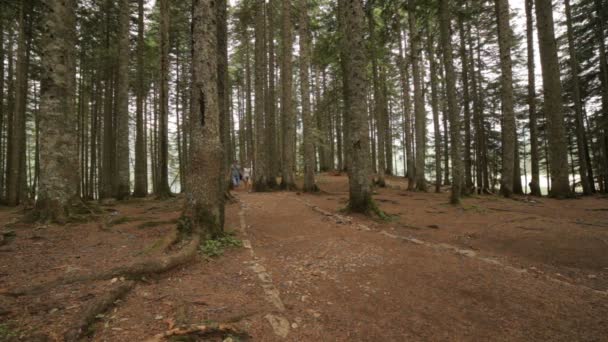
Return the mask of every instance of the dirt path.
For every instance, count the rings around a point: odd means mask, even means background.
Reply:
[[[520,198],[505,200],[495,196],[469,197],[460,208],[447,204],[447,194],[406,192],[403,179],[388,178],[389,188],[377,189],[373,197],[390,218],[387,222],[339,212],[347,200],[347,180],[345,176],[320,175],[317,181],[323,192],[317,195],[282,192],[260,193],[234,192],[239,201],[226,206],[226,230],[235,232],[245,247],[225,250],[223,257],[210,259],[199,256],[194,262],[158,276],[138,279],[133,290],[97,319],[89,340],[109,342],[144,341],[175,326],[220,322],[230,323],[247,333],[252,341],[309,341],[500,340],[603,341],[608,335],[608,200],[597,197],[565,201]],[[178,197],[167,201],[135,200],[104,206],[108,216],[101,221],[67,226],[9,225],[15,234],[0,249],[0,291],[40,283],[64,274],[107,269],[153,252],[161,238],[174,229],[184,200]],[[60,341],[85,306],[122,283],[121,279],[53,287],[42,293],[18,297],[0,296],[0,341]],[[0,222],[5,226],[22,215],[17,210],[0,208]],[[222,341],[225,336],[214,336],[210,341]]]
[[[247,227],[247,234],[259,263],[270,276],[286,309],[282,314],[291,323],[288,338],[295,341],[334,340],[442,340],[446,339],[467,340],[600,340],[607,335],[608,296],[587,288],[565,284],[527,272],[519,272],[519,267],[489,262],[443,244],[442,248],[424,243],[405,242],[392,234],[381,234],[376,230],[365,231],[365,221],[354,219],[354,224],[339,224],[340,220],[314,210],[306,204],[311,196],[284,193],[280,194],[241,194]]]

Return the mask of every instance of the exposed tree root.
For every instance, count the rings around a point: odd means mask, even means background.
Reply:
[[[82,311],[77,315],[77,319],[75,323],[64,335],[64,340],[70,342],[77,341],[91,333],[91,326],[96,320],[97,316],[105,312],[113,305],[115,301],[122,298],[133,288],[135,283],[132,281],[126,281],[100,297],[95,299],[90,303],[84,307]]]
[[[175,336],[180,336],[195,335],[199,337],[213,335],[232,335],[240,337],[246,337],[247,335],[232,325],[228,324],[211,324],[207,325],[201,325],[191,326],[187,328],[174,328],[162,333],[156,335],[145,342],[160,342],[167,338]]]
[[[134,279],[149,274],[156,274],[165,272],[191,261],[197,254],[198,248],[200,244],[200,235],[195,233],[189,243],[177,252],[173,254],[131,263],[127,265],[114,268],[109,270],[88,274],[83,274],[71,275],[60,277],[50,282],[36,285],[8,292],[7,294],[13,296],[19,296],[38,293],[44,290],[58,286],[71,284],[80,282],[111,279],[117,277],[122,277],[130,279]]]

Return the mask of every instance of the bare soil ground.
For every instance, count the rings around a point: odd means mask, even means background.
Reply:
[[[212,259],[202,258],[162,275],[145,277],[107,312],[98,316],[89,339],[95,341],[144,341],[175,326],[216,322],[231,323],[255,341],[339,341],[500,340],[608,341],[608,199],[597,197],[561,201],[520,197],[509,201],[496,196],[475,196],[465,199],[461,207],[448,205],[448,194],[407,192],[405,179],[388,178],[389,188],[378,189],[375,198],[381,209],[389,215],[388,221],[341,213],[347,199],[347,177],[325,174],[318,177],[321,194],[234,192],[239,202],[227,205],[225,229],[235,232],[245,247],[226,250],[223,256]],[[159,253],[159,241],[176,226],[183,201],[179,197],[167,201],[133,200],[102,207],[107,211],[100,222],[59,226],[15,223],[23,211],[0,208],[0,231],[14,231],[14,237],[7,235],[0,249],[0,292],[44,282],[63,275],[101,270]],[[62,341],[87,304],[126,281],[114,279],[53,287],[39,293],[17,297],[0,295],[0,341]],[[223,340],[228,335],[216,334],[198,340]]]

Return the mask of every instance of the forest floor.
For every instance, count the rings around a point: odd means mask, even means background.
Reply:
[[[347,178],[341,175],[321,174],[317,180],[322,192],[316,195],[283,192],[269,193],[249,193],[241,189],[234,192],[238,201],[226,207],[226,228],[243,241],[243,247],[226,249],[222,257],[212,258],[198,257],[196,261],[160,275],[146,277],[108,311],[97,316],[91,341],[144,341],[175,326],[197,323],[231,323],[255,341],[343,341],[498,340],[606,341],[608,333],[608,199],[596,197],[562,201],[521,197],[506,200],[497,196],[475,196],[465,199],[460,207],[449,206],[447,188],[443,194],[408,192],[403,178],[388,178],[388,188],[377,189],[375,200],[390,219],[383,220],[341,213],[347,202]],[[0,208],[0,232],[7,233],[0,249],[0,292],[47,281],[61,275],[105,269],[153,254],[163,236],[174,229],[183,205],[181,196],[164,201],[135,199],[103,206],[107,214],[98,222],[63,226],[18,224],[24,210]],[[125,281],[116,279],[56,286],[37,294],[16,297],[0,295],[0,340],[61,341],[89,302]],[[226,336],[215,335],[208,340],[223,340]]]

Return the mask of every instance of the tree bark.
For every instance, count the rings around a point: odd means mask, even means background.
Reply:
[[[350,163],[348,167],[349,177],[349,209],[355,212],[368,213],[374,209],[370,183],[370,170],[368,129],[366,123],[366,106],[365,102],[366,86],[366,75],[367,59],[365,55],[365,18],[362,0],[339,0],[340,14],[340,20],[344,31],[351,33],[342,39],[341,55],[346,73],[345,91],[348,101],[346,102],[348,115],[348,139],[344,141],[348,146]]]
[[[120,200],[130,196],[130,178],[129,155],[129,68],[130,8],[129,0],[120,0],[119,19],[119,28],[118,37],[119,41],[118,52],[119,56],[121,56],[118,60],[117,91],[116,136],[116,142],[117,146],[116,151],[117,175],[116,183],[116,198]]]
[[[264,0],[255,0],[255,68],[254,73],[255,101],[254,105],[255,115],[255,149],[254,172],[254,180],[253,187],[255,191],[260,192],[267,191],[268,189],[265,143],[265,113],[264,108],[265,104],[264,100],[265,74],[265,36]]]
[[[496,12],[498,24],[498,37],[500,56],[501,78],[501,89],[502,119],[501,123],[502,127],[502,159],[501,192],[503,196],[510,197],[513,193],[515,158],[516,135],[514,106],[513,83],[511,52],[511,47],[513,43],[511,28],[509,23],[510,17],[508,0],[496,0]]]
[[[544,98],[544,108],[546,113],[548,130],[548,137],[550,148],[549,160],[551,172],[551,187],[550,196],[560,198],[571,196],[569,185],[568,174],[567,145],[561,96],[561,88],[559,66],[554,28],[552,6],[551,0],[535,0],[535,5],[543,80]]]
[[[73,203],[78,200],[78,186],[79,180],[77,147],[74,143],[77,138],[77,120],[73,105],[75,68],[74,68],[76,37],[75,38],[76,22],[73,0],[45,0],[45,17],[43,21],[45,36],[42,40],[42,63],[40,127],[40,187],[35,211],[39,219],[44,221],[48,220],[63,223],[72,213]]]
[[[539,149],[538,144],[538,131],[537,124],[536,101],[535,76],[534,46],[533,37],[533,20],[532,9],[534,0],[525,0],[526,24],[527,56],[528,84],[527,91],[528,89],[527,99],[529,118],[530,142],[531,174],[531,181],[529,185],[532,196],[541,196],[540,185]]]
[[[296,188],[294,177],[295,156],[293,152],[295,147],[295,120],[292,91],[293,76],[292,69],[292,48],[293,40],[292,35],[291,12],[291,1],[287,0],[282,0],[282,17],[281,34],[282,38],[281,45],[281,97],[283,150],[282,177],[281,188],[291,190]]]
[[[449,0],[439,0],[439,16],[441,39],[441,44],[443,52],[443,62],[445,70],[445,78],[450,129],[450,151],[452,166],[452,180],[451,203],[456,204],[460,203],[460,198],[462,190],[462,162],[460,154],[461,143],[460,132],[460,120],[458,112],[456,97],[456,83],[454,70],[452,49],[451,44],[451,26]]]
[[[171,192],[168,179],[168,114],[169,96],[168,92],[169,66],[169,42],[170,0],[160,0],[160,90],[158,146],[158,166],[159,170],[158,179],[158,183],[156,191],[157,196],[163,198],[171,195]]]
[[[441,167],[442,147],[440,127],[439,116],[439,108],[438,91],[437,86],[439,81],[437,75],[438,67],[435,54],[435,50],[434,33],[431,32],[431,28],[429,24],[427,42],[427,52],[430,65],[431,100],[431,104],[433,117],[434,137],[435,159],[435,192],[440,194],[441,190],[442,171]]]
[[[309,83],[310,51],[310,39],[308,9],[308,0],[299,0],[299,29],[300,51],[300,81],[302,114],[304,141],[304,185],[303,190],[306,192],[316,192],[318,189],[315,183],[315,152],[312,132],[314,125],[313,118],[310,107],[310,87]]]
[[[585,142],[585,130],[583,118],[580,83],[579,76],[579,66],[574,43],[571,13],[570,0],[564,0],[566,17],[567,30],[568,46],[572,83],[573,98],[575,114],[577,149],[579,172],[580,179],[584,194],[588,195],[592,193],[592,188],[591,183],[594,180],[588,178],[588,173],[587,166],[588,162],[586,158],[584,142]]]
[[[274,32],[275,27],[274,20],[275,7],[275,0],[270,0],[267,5],[266,9],[268,24],[268,29],[266,30],[268,51],[268,86],[265,100],[266,112],[266,131],[267,177],[268,187],[274,189],[278,187],[276,179],[278,174],[279,160],[277,145],[277,139],[278,133],[276,125],[276,103],[275,80],[275,55]]]
[[[190,221],[194,234],[201,234],[202,239],[218,237],[223,231],[224,213],[223,167],[224,159],[220,128],[220,105],[218,93],[218,72],[217,65],[218,61],[217,10],[216,5],[220,3],[212,0],[194,0],[192,8],[192,37],[193,41],[192,58],[192,84],[190,121],[191,127],[190,161],[187,178],[186,196],[188,201],[183,215]]]
[[[471,151],[472,147],[471,128],[471,118],[469,81],[470,77],[468,56],[466,46],[463,14],[462,13],[458,15],[458,26],[460,42],[459,50],[462,69],[462,91],[463,101],[464,123],[464,151],[463,155],[464,163],[464,186],[463,188],[464,194],[470,194],[473,188],[472,173],[472,160]],[[459,10],[466,10],[466,6]]]
[[[147,161],[145,136],[144,115],[144,100],[145,96],[144,71],[144,50],[145,52],[144,31],[145,27],[144,20],[144,0],[138,0],[138,24],[137,47],[136,53],[137,57],[136,92],[136,130],[135,153],[135,180],[134,197],[145,197],[148,193],[147,170]]]
[[[422,86],[422,80],[420,66],[420,51],[419,44],[420,36],[417,31],[415,0],[410,0],[409,3],[410,10],[408,14],[411,41],[410,45],[411,51],[411,57],[414,85],[414,100],[415,122],[416,156],[415,182],[417,191],[427,191],[425,175],[426,149],[426,113],[424,101],[424,96]]]

